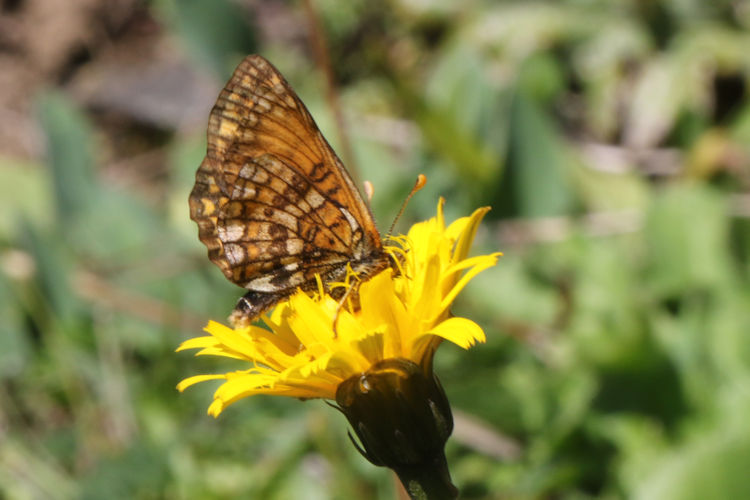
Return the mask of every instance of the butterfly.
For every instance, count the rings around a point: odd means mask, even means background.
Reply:
[[[370,211],[342,163],[321,133],[306,107],[278,70],[260,55],[249,55],[241,62],[220,94],[209,116],[206,155],[196,173],[196,182],[189,196],[190,216],[198,225],[200,240],[207,246],[209,258],[230,281],[246,289],[247,293],[239,300],[231,318],[235,324],[247,324],[298,290],[310,291],[318,288],[316,274],[324,284],[345,280],[348,266],[363,281],[392,265]]]

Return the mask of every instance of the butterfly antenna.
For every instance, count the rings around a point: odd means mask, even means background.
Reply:
[[[395,225],[402,215],[408,203],[415,193],[422,189],[425,185],[427,181],[426,175],[419,174],[416,181],[414,186],[402,204],[398,213],[390,227],[386,237],[387,238],[391,236],[393,232]]]

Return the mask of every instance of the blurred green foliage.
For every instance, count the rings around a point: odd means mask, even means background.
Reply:
[[[350,1],[317,0],[361,176],[375,183],[374,212],[385,228],[419,171],[431,180],[408,208],[410,222],[432,216],[440,194],[452,219],[486,203],[494,207],[479,236],[481,250],[505,250],[501,263],[472,283],[454,310],[483,324],[489,341],[466,352],[448,344],[440,348],[436,369],[459,416],[457,436],[449,442],[448,459],[463,498],[589,498],[690,499],[750,497],[750,215],[750,1],[570,0],[551,2]],[[348,442],[344,419],[325,404],[256,397],[237,403],[215,420],[204,415],[213,390],[207,383],[178,395],[174,384],[192,374],[234,369],[234,365],[172,352],[181,340],[200,334],[201,322],[225,317],[240,294],[208,261],[187,213],[187,195],[204,150],[204,130],[167,134],[168,174],[156,202],[136,186],[109,181],[99,160],[97,116],[57,89],[38,96],[36,113],[48,146],[44,165],[0,155],[0,496],[6,498],[395,498],[393,478],[365,462]],[[324,94],[324,81],[296,37],[307,30],[302,5],[278,3],[289,18],[263,28],[272,15],[228,1],[158,0],[148,13],[181,45],[197,69],[223,80],[246,52],[259,51],[285,72],[335,147],[339,139]],[[507,447],[479,445],[466,421],[475,420]],[[291,26],[289,34],[268,35],[272,26]]]

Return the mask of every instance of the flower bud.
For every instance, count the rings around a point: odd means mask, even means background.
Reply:
[[[397,473],[412,498],[420,498],[423,494],[433,498],[456,498],[457,491],[451,482],[444,453],[444,446],[452,431],[453,421],[449,403],[437,378],[429,367],[423,370],[418,364],[404,358],[393,358],[378,362],[365,372],[347,379],[339,385],[336,395],[337,407],[345,415],[361,443],[361,447],[352,439],[358,450],[373,464],[389,467]]]

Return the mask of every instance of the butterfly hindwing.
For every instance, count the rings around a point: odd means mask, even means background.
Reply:
[[[195,185],[189,199],[191,216],[199,225],[199,237],[208,249],[209,257],[222,271],[229,280],[251,291],[244,298],[244,313],[251,319],[298,288],[309,290],[316,287],[316,273],[325,281],[343,279],[347,264],[366,273],[387,267],[388,261],[370,212],[342,164],[320,132],[305,106],[278,71],[262,57],[255,55],[243,59],[219,96],[209,118],[207,154],[197,172]]]

